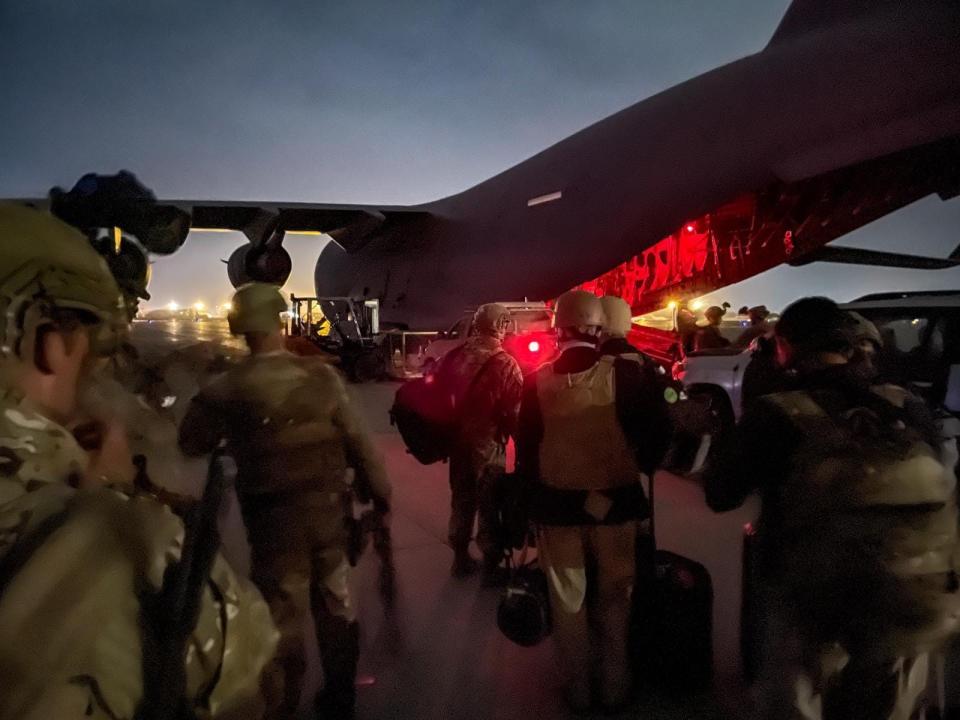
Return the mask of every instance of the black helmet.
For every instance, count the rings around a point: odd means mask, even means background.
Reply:
[[[774,330],[776,335],[785,339],[802,353],[835,352],[846,352],[853,348],[851,329],[855,324],[854,320],[833,301],[824,297],[807,297],[796,301],[784,310]]]
[[[538,567],[522,566],[515,571],[514,576],[502,593],[497,612],[497,623],[500,630],[508,639],[523,647],[533,647],[549,636],[551,629],[551,622],[545,575]]]

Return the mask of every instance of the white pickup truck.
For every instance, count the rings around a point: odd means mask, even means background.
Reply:
[[[511,319],[503,344],[505,349],[516,358],[525,374],[553,359],[557,353],[556,331],[553,327],[553,309],[542,302],[523,301],[519,302],[501,302],[510,313]],[[439,362],[446,354],[466,341],[471,328],[473,312],[468,310],[449,330],[440,333],[425,349],[423,363],[423,373],[431,374]]]
[[[858,312],[876,325],[884,341],[884,347],[877,359],[883,378],[909,388],[934,404],[942,406],[954,414],[960,414],[960,291],[875,293],[841,305],[842,309]],[[750,348],[713,350],[690,353],[674,367],[674,378],[681,381],[690,400],[701,404],[710,416],[711,437],[725,432],[739,419],[742,409],[742,387],[745,370],[755,349],[753,344]]]

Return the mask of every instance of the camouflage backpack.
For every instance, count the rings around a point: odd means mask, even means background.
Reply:
[[[887,645],[897,656],[937,645],[952,634],[960,621],[960,598],[956,582],[957,526],[956,479],[952,469],[942,464],[937,450],[921,433],[898,418],[894,407],[882,401],[831,413],[810,393],[799,391],[768,395],[800,431],[801,443],[792,456],[791,471],[778,492],[782,526],[770,529],[779,549],[784,590],[795,601],[802,620],[833,639]]]

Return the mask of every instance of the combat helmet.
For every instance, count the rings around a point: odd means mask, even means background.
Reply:
[[[473,322],[473,328],[477,333],[489,335],[502,338],[510,319],[510,312],[504,305],[497,303],[488,303],[478,307],[474,315]]]
[[[558,298],[556,306],[555,326],[559,328],[595,327],[602,328],[605,322],[603,307],[599,298],[592,293],[581,290],[573,290],[565,293]]]
[[[13,204],[0,204],[0,308],[3,320],[0,326],[0,357],[24,357],[24,341],[31,343],[39,327],[57,322],[58,312],[75,311],[98,330],[91,335],[92,351],[98,354],[109,354],[116,350],[127,324],[119,288],[104,260],[79,231],[49,214],[29,207]]]
[[[865,342],[873,343],[877,351],[884,346],[883,340],[876,325],[861,314],[850,310],[848,313],[854,322],[849,329],[855,345],[860,345]]]
[[[628,303],[620,297],[609,295],[600,298],[605,318],[605,322],[603,326],[603,331],[607,336],[625,337],[629,334],[632,323],[632,312]]]
[[[231,333],[237,335],[253,332],[271,333],[280,329],[280,314],[286,311],[288,306],[278,287],[270,283],[250,282],[238,288],[232,300],[232,308],[227,317]]]

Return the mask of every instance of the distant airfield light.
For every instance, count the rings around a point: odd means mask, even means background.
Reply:
[[[689,304],[689,308],[694,312],[698,311],[703,308],[705,302],[701,299],[696,299]]]
[[[232,303],[228,302],[222,305],[223,310],[224,310],[228,312],[232,310]]]
[[[180,308],[179,307],[178,303],[175,301],[171,301],[167,306],[170,311],[176,311]]]
[[[193,306],[195,310],[199,312],[203,310],[204,310],[205,306],[203,302],[201,301],[197,301]]]
[[[528,207],[532,207],[561,199],[562,195],[562,191],[557,191],[555,192],[539,196],[529,199],[527,203]]]

